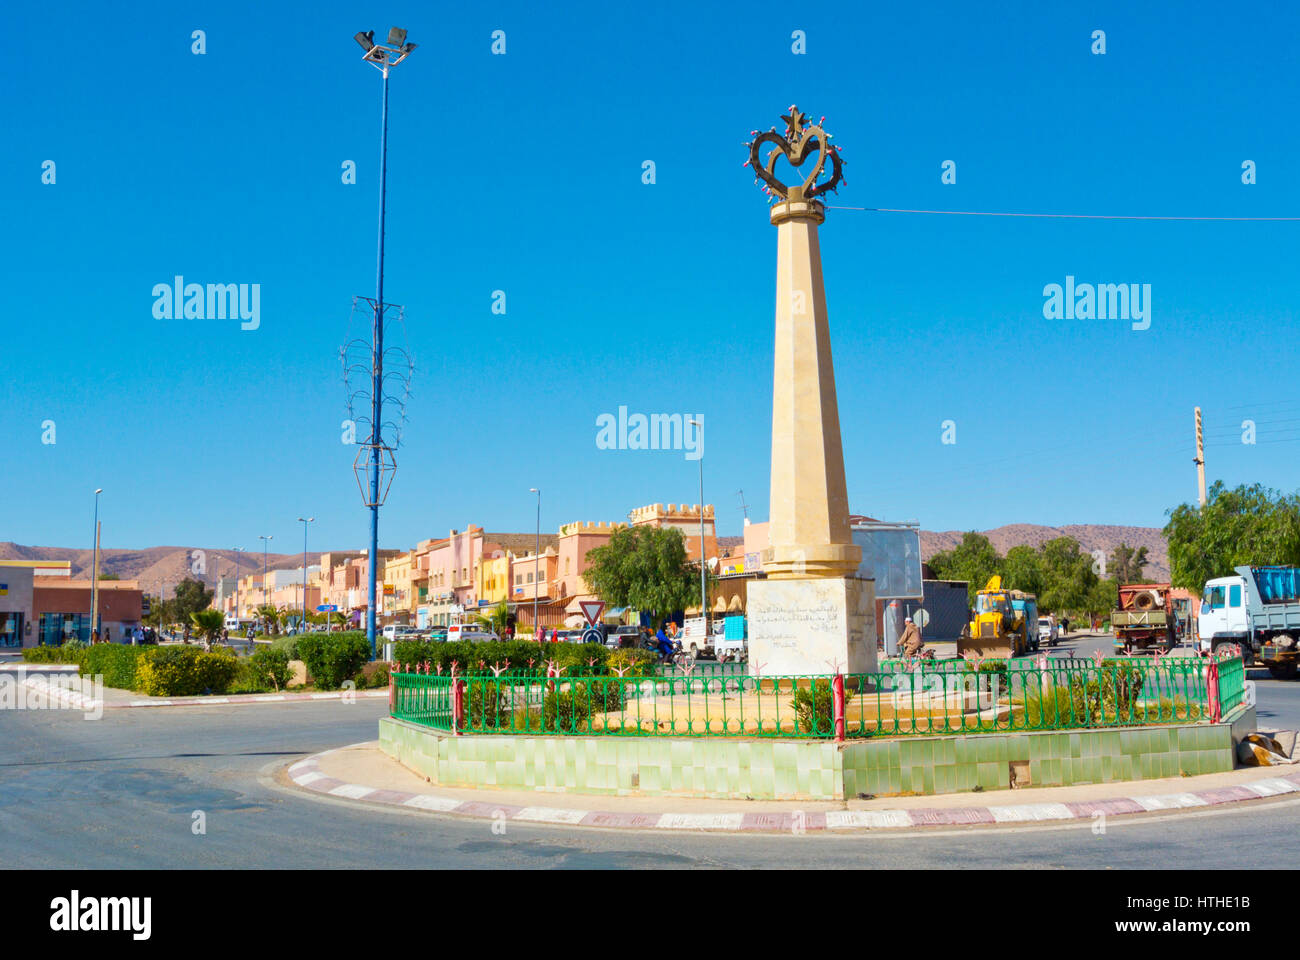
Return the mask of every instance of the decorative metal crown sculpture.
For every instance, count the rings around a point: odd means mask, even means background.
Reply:
[[[796,171],[815,153],[816,162],[799,189],[803,199],[808,200],[836,189],[844,180],[842,173],[843,162],[838,147],[829,143],[834,137],[823,130],[824,117],[816,124],[810,124],[808,117],[792,104],[788,114],[781,117],[786,123],[786,136],[778,135],[775,125],[768,132],[750,131],[754,139],[746,144],[751,154],[744,165],[753,167],[757,183],[764,182],[763,192],[769,196],[769,203],[788,198],[792,185],[783,184],[774,174],[774,166],[779,156],[784,156]],[[773,143],[776,148],[769,153],[765,163],[760,161],[759,150],[763,143]],[[832,165],[832,175],[818,184],[818,179],[824,172],[828,157]]]

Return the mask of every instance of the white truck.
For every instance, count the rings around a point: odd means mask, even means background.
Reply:
[[[1257,654],[1276,679],[1290,679],[1296,676],[1300,660],[1300,566],[1237,566],[1234,576],[1211,579],[1205,584],[1197,622],[1202,653],[1212,652],[1230,644],[1238,647],[1247,666],[1252,665]]]
[[[677,639],[681,642],[683,650],[689,653],[692,660],[698,660],[702,656],[714,656],[714,636],[708,632],[706,617],[701,617],[684,619],[682,630],[679,634]]]

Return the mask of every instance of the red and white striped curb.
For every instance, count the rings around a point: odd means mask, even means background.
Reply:
[[[464,801],[434,794],[381,789],[345,782],[320,771],[319,758],[350,747],[343,747],[310,756],[288,767],[288,776],[298,787],[334,797],[471,817],[592,827],[714,831],[719,832],[783,832],[897,829],[936,826],[984,825],[1093,819],[1099,812],[1108,816],[1210,806],[1300,792],[1300,773],[1204,791],[1071,802],[1028,803],[973,807],[747,813],[739,812],[708,814],[595,811],[541,806],[521,806],[483,801]]]

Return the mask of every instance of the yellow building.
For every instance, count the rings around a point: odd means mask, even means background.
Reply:
[[[510,598],[511,555],[507,552],[499,552],[499,555],[490,558],[480,557],[475,564],[475,594],[481,606],[493,606]]]
[[[384,596],[382,608],[385,615],[399,621],[409,623],[414,622],[414,616],[417,605],[417,593],[414,582],[424,576],[416,561],[416,550],[411,550],[387,559],[384,570]]]

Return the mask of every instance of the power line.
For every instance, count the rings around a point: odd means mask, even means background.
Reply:
[[[826,205],[827,209],[888,213],[1001,217],[1105,220],[1172,221],[1236,222],[1299,222],[1300,217],[1245,217],[1170,216],[1150,215],[1112,215],[971,211],[891,208],[878,208],[832,205]]]

